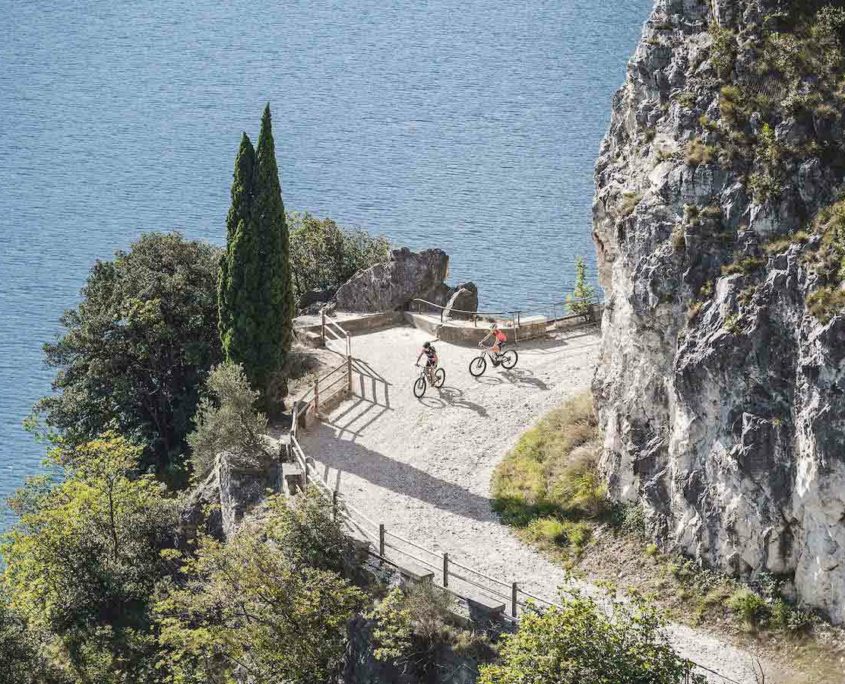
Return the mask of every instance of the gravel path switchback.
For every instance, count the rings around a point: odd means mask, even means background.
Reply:
[[[340,490],[347,500],[375,523],[383,523],[388,531],[439,553],[448,552],[451,560],[506,582],[517,581],[524,590],[551,601],[565,578],[563,569],[517,539],[490,509],[490,481],[494,468],[525,430],[551,409],[590,387],[600,339],[599,330],[590,328],[562,333],[555,339],[519,344],[519,363],[512,372],[489,366],[484,376],[476,380],[468,373],[468,365],[478,350],[445,344],[412,327],[396,327],[352,338],[352,353],[356,358],[353,396],[300,436],[303,448],[317,463],[327,482]],[[670,626],[671,639],[681,654],[742,684],[755,684],[750,654],[710,635],[685,626]],[[431,389],[420,401],[413,396],[412,385],[418,373],[413,364],[425,340],[434,341],[447,376],[443,389]],[[387,541],[439,567],[442,559],[407,546],[388,534]],[[790,678],[768,664],[767,683],[790,682]],[[467,574],[453,565],[454,572]]]

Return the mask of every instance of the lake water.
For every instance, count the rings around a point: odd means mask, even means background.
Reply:
[[[402,2],[365,0],[207,3],[153,0],[132,3],[0,0],[0,435],[0,497],[5,497],[37,467],[44,450],[19,426],[35,400],[49,390],[50,372],[43,366],[40,345],[57,334],[60,311],[74,304],[91,263],[127,246],[141,231],[179,229],[189,236],[222,243],[233,161],[242,129],[255,139],[264,102],[270,101],[286,208],[330,216],[344,224],[363,226],[413,248],[442,247],[451,255],[451,280],[475,280],[484,306],[509,308],[562,299],[577,254],[594,263],[590,232],[593,163],[608,121],[611,96],[621,82],[652,0],[483,0]],[[11,520],[4,512],[0,529]]]

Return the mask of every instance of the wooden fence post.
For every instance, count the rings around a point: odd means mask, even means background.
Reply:
[[[379,554],[383,559],[385,556],[385,528],[384,524],[379,524]]]
[[[315,414],[319,414],[319,379],[315,380],[314,391],[314,404]]]
[[[449,562],[449,558],[448,553],[444,552],[443,555],[443,584],[444,588],[448,587]]]
[[[512,609],[511,614],[513,618],[517,617],[518,586],[517,582],[512,582]]]
[[[352,359],[351,355],[347,355],[347,364],[348,386],[348,390],[351,394],[352,390]]]
[[[332,494],[332,500],[333,520],[337,522],[338,514],[338,491],[333,489]]]
[[[325,318],[326,320],[326,315],[324,309],[321,312],[321,334],[322,346],[325,347],[326,345],[326,337],[325,333],[326,325]]]

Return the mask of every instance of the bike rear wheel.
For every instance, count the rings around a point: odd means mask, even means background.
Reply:
[[[515,367],[518,361],[518,354],[515,350],[511,349],[502,353],[501,357],[501,363],[504,368],[509,370]]]
[[[445,381],[446,374],[444,369],[439,368],[435,372],[433,385],[436,389],[442,387]]]
[[[470,374],[474,377],[479,377],[485,372],[487,365],[486,360],[483,355],[482,355],[475,358],[470,362],[469,369]]]
[[[421,398],[424,396],[426,389],[426,381],[424,376],[418,377],[413,386],[413,391],[416,398]]]

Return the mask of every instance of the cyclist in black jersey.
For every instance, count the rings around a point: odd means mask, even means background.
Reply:
[[[434,371],[438,365],[438,358],[437,353],[433,345],[429,342],[425,342],[416,361],[416,365],[419,365],[420,360],[424,355],[426,358],[426,370],[430,376],[433,376]]]

